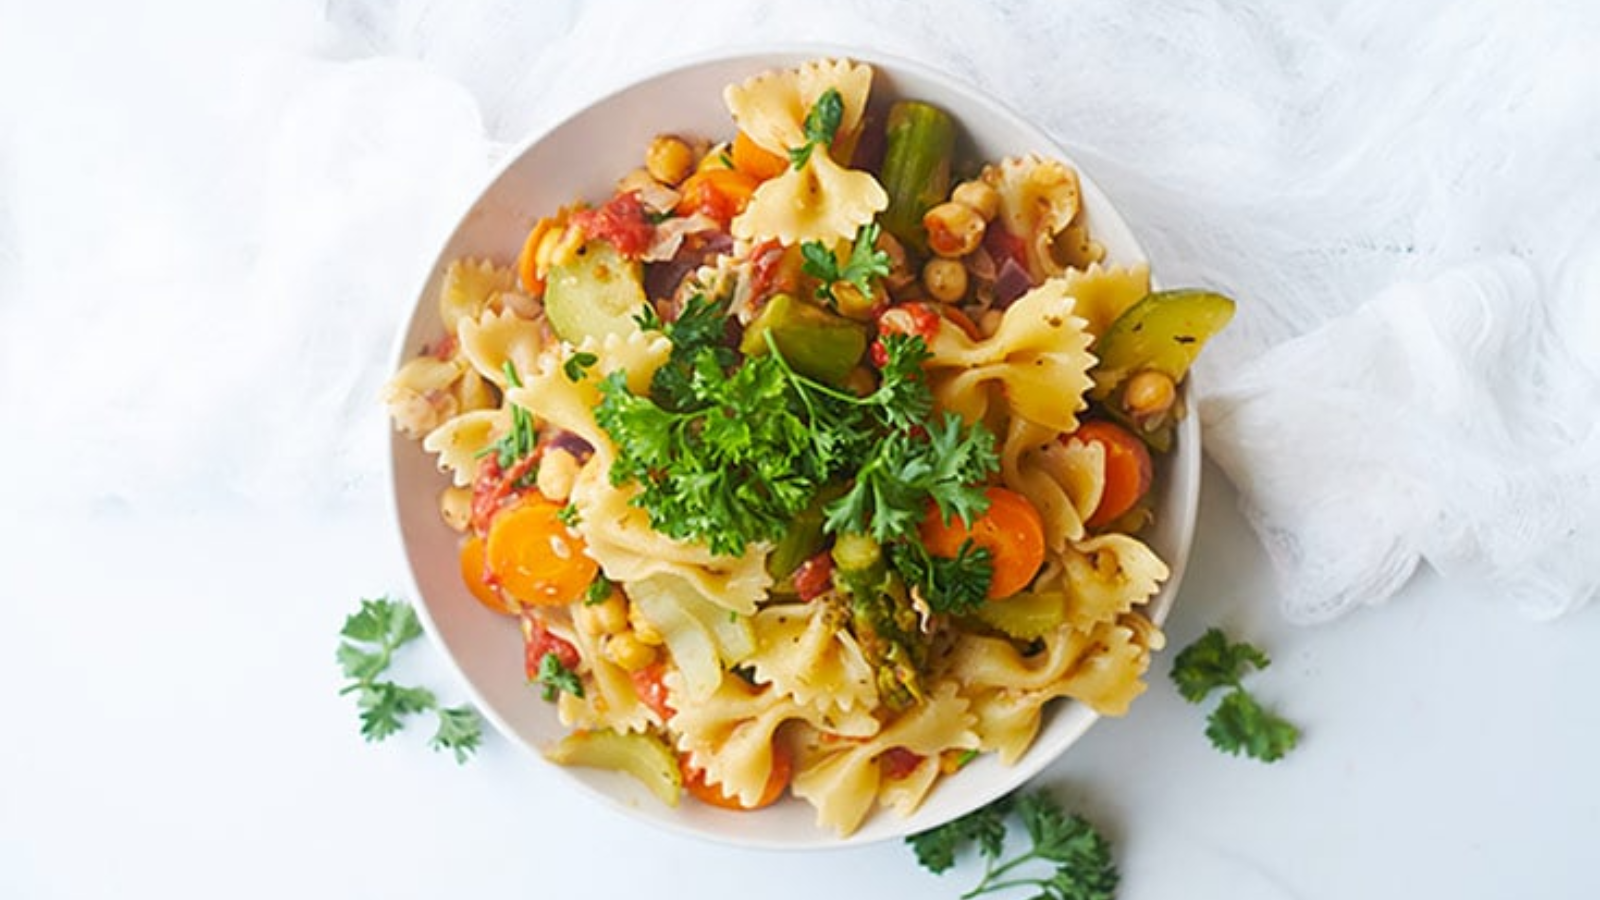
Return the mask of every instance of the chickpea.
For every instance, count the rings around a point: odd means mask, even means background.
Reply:
[[[664,184],[675,185],[682,181],[695,166],[694,150],[682,139],[672,135],[660,135],[653,139],[646,152],[646,168],[650,175]]]
[[[1000,195],[994,187],[986,182],[979,180],[960,183],[952,192],[951,201],[969,206],[987,222],[993,220],[999,211]]]
[[[616,665],[629,672],[639,671],[653,663],[657,655],[656,648],[642,641],[631,632],[625,632],[609,636],[604,645],[604,653]]]
[[[1153,370],[1143,370],[1129,379],[1123,390],[1123,406],[1137,419],[1161,414],[1170,410],[1176,398],[1176,386],[1172,378],[1165,373]]]
[[[604,601],[593,604],[587,604],[580,608],[593,610],[596,621],[602,633],[609,634],[618,634],[628,630],[629,626],[628,602],[617,590],[612,590]]]
[[[580,468],[578,461],[572,454],[563,449],[555,448],[545,453],[539,464],[536,477],[536,484],[539,492],[549,499],[556,502],[565,502],[570,494]]]
[[[986,224],[982,217],[971,207],[961,203],[945,202],[934,207],[925,214],[923,223],[928,235],[928,243],[931,250],[939,256],[953,259],[966,255],[978,247],[984,236]]]
[[[448,526],[459,532],[464,532],[470,522],[472,511],[472,491],[469,487],[452,486],[447,488],[441,493],[439,505],[441,516]]]
[[[956,303],[965,296],[968,285],[968,275],[965,265],[958,260],[934,257],[924,267],[922,274],[923,284],[931,297],[943,303]]]

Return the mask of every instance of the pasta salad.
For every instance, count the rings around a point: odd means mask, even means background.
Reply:
[[[439,513],[460,535],[460,576],[472,597],[520,626],[532,702],[552,702],[569,735],[545,751],[555,762],[625,770],[673,806],[685,795],[722,808],[754,811],[790,795],[814,806],[819,825],[849,835],[881,807],[910,815],[941,780],[983,753],[1014,763],[1035,739],[1046,705],[1062,697],[1119,716],[1139,693],[1162,631],[1141,611],[1170,573],[1139,535],[1157,513],[1150,492],[1183,411],[1181,384],[1200,347],[1231,318],[1233,302],[1206,291],[1151,291],[1146,264],[1111,265],[1088,223],[1075,169],[1045,155],[963,160],[959,122],[937,106],[915,100],[875,103],[870,65],[828,58],[761,74],[725,88],[730,135],[658,135],[608,197],[578,199],[532,223],[516,260],[455,259],[444,274],[438,300],[443,333],[397,371],[384,391],[392,420],[448,473]]]

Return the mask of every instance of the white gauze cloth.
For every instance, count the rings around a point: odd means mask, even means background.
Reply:
[[[386,425],[377,395],[393,364],[389,352],[438,246],[491,166],[512,145],[637,74],[722,47],[812,41],[867,47],[937,67],[995,96],[1051,133],[1110,196],[1144,243],[1163,284],[1215,287],[1239,300],[1239,316],[1203,355],[1196,379],[1209,452],[1233,481],[1282,578],[1281,608],[1296,620],[1323,620],[1390,596],[1424,560],[1448,578],[1493,583],[1519,608],[1546,618],[1581,605],[1600,582],[1596,361],[1600,356],[1600,64],[1600,7],[1591,2],[1466,0],[1161,0],[929,5],[905,0],[666,4],[645,0],[262,0],[220,5],[189,0],[131,4],[32,4],[0,28],[0,404],[9,472],[61,474],[0,480],[0,508],[23,523],[50,514],[289,514],[383,508]]]

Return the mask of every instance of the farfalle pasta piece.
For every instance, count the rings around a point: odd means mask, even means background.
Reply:
[[[891,722],[873,737],[863,741],[823,741],[799,762],[791,785],[792,793],[816,807],[818,824],[845,836],[855,831],[879,799],[885,780],[878,758],[894,747],[936,761],[946,750],[970,750],[979,747],[979,737],[972,727],[977,723],[967,700],[958,694],[954,684],[946,682],[922,702]],[[901,784],[893,799],[901,814],[913,813],[924,797],[906,792],[910,785]],[[931,787],[931,779],[917,780]]]
[[[740,130],[764,150],[785,157],[789,150],[805,145],[804,120],[818,100],[830,89],[838,90],[841,101],[841,117],[835,141],[847,141],[858,130],[870,94],[873,72],[869,65],[846,60],[815,60],[793,69],[764,72],[724,89],[724,101]]]
[[[1025,157],[1013,157],[984,167],[980,178],[996,190],[1000,198],[999,220],[1011,234],[1021,239],[1026,249],[1029,273],[1035,282],[1062,274],[1067,268],[1056,248],[1057,239],[1077,220],[1082,208],[1080,183],[1076,171],[1061,161],[1032,155]],[[1085,255],[1098,259],[1092,247],[1086,253],[1079,251],[1073,257],[1081,260]]]
[[[516,275],[511,268],[497,266],[484,259],[460,259],[450,263],[442,278],[438,299],[438,306],[441,320],[447,333],[455,335],[462,320],[475,320],[486,310],[500,305],[499,295],[515,291]]]
[[[878,700],[873,670],[852,634],[838,620],[837,609],[828,603],[782,603],[764,608],[753,619],[757,649],[746,661],[758,682],[769,683],[805,704],[848,710],[876,707]]]
[[[888,194],[870,173],[848,169],[833,158],[829,147],[814,147],[799,167],[793,166],[758,186],[746,207],[731,223],[732,235],[743,240],[775,239],[788,246],[817,239],[830,247],[850,239],[888,205]],[[807,144],[804,121],[818,99],[830,89],[838,90],[843,105],[834,146],[851,146],[871,88],[872,70],[869,66],[842,60],[810,62],[797,69],[763,73],[725,90],[724,99],[740,129],[762,148],[784,157]]]
[[[948,324],[939,327],[929,345],[932,356],[925,364],[938,406],[957,413],[970,422],[986,419],[994,402],[1005,404],[1010,414],[1059,433],[1074,431],[1078,425],[1077,412],[1088,406],[1084,396],[1092,383],[1089,373],[1096,361],[1088,350],[1090,339],[1083,320],[1074,314],[1074,300],[1061,280],[1051,279],[1028,292],[1007,308],[996,331],[990,337],[974,340],[961,329]]]
[[[427,434],[422,443],[423,449],[436,455],[439,468],[450,474],[453,485],[464,487],[471,484],[476,474],[480,453],[508,428],[509,414],[503,409],[469,411],[453,417],[442,425]]]
[[[1085,522],[1099,505],[1105,486],[1105,448],[1099,442],[1063,441],[1056,432],[1018,417],[1012,419],[1001,445],[1001,480],[1007,486],[1027,496],[1041,514],[1047,548],[1056,553],[1062,552],[1071,541],[1081,540],[1086,534]]]
[[[678,747],[687,754],[691,765],[705,772],[707,783],[718,785],[724,793],[752,806],[761,796],[771,771],[775,741],[779,740],[778,729],[787,722],[802,721],[818,732],[845,739],[865,739],[879,730],[879,722],[866,710],[844,713],[800,702],[772,685],[751,685],[738,676],[725,675],[712,695],[690,701],[686,686],[679,675],[667,675],[668,699],[676,711],[670,723],[679,736]]]
[[[1068,622],[1081,630],[1118,618],[1151,599],[1170,574],[1169,568],[1146,544],[1131,536],[1118,533],[1107,533],[1072,545],[1062,556],[1064,582],[1070,599],[1067,606]]]
[[[1096,341],[1121,313],[1148,294],[1150,290],[1149,263],[1140,262],[1131,266],[1114,266],[1104,267],[1098,263],[1090,263],[1086,269],[1069,269],[1061,275],[1067,290],[1075,299],[1074,312],[1086,321],[1087,329]]]
[[[509,363],[518,373],[531,372],[536,368],[543,343],[540,326],[537,322],[524,318],[509,310],[486,310],[475,318],[463,318],[458,324],[458,337],[461,355],[471,364],[475,372],[503,389],[510,386],[504,367]]]
[[[454,358],[441,359],[432,355],[422,355],[407,361],[385,384],[380,398],[386,405],[396,428],[411,439],[418,439],[436,429],[460,412],[460,403],[454,389],[466,368],[464,362]]]

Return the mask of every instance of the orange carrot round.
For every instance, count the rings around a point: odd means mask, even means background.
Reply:
[[[497,587],[488,581],[489,574],[486,565],[486,550],[485,541],[475,534],[469,534],[460,549],[459,560],[462,579],[472,596],[492,611],[505,615],[515,615],[518,611],[517,606],[506,598]]]
[[[1084,523],[1091,529],[1105,526],[1130,511],[1150,489],[1153,478],[1153,466],[1149,452],[1142,440],[1124,428],[1109,421],[1095,420],[1083,423],[1069,438],[1101,444],[1105,451],[1105,473],[1103,493],[1099,505]]]
[[[996,486],[986,490],[990,508],[970,524],[953,515],[947,523],[937,506],[931,508],[921,524],[920,536],[928,551],[935,556],[955,558],[969,539],[975,547],[989,550],[994,571],[987,597],[994,599],[1008,597],[1026,588],[1043,564],[1045,551],[1042,517],[1035,506],[1022,495],[1008,489]]]
[[[497,514],[491,522],[486,547],[487,568],[493,583],[510,598],[525,604],[540,606],[563,605],[577,599],[598,574],[598,564],[586,555],[584,542],[560,520],[561,505],[542,499],[528,499]]]

